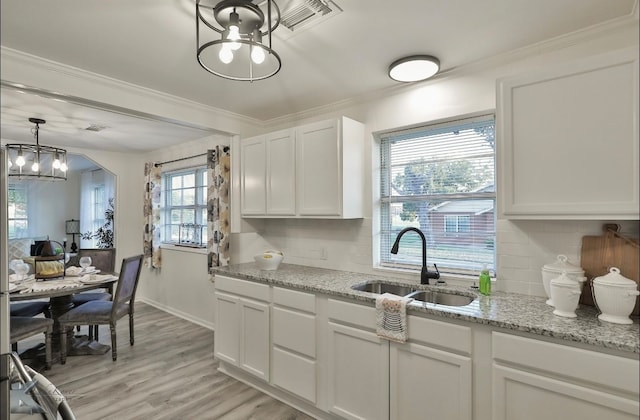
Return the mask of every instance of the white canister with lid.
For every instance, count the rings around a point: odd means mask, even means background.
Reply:
[[[601,314],[597,317],[603,321],[621,324],[630,324],[633,322],[629,317],[635,306],[637,296],[640,295],[636,282],[621,275],[620,270],[616,267],[612,267],[606,275],[594,279],[593,286],[594,300]]]
[[[555,278],[550,281],[550,290],[551,298],[555,307],[553,314],[564,317],[573,318],[578,317],[575,313],[581,292],[581,283],[570,277],[564,271],[560,276]]]
[[[550,281],[563,273],[565,273],[569,278],[573,278],[580,286],[586,279],[584,276],[584,271],[581,267],[571,264],[565,255],[561,254],[557,256],[557,260],[553,263],[545,264],[542,269],[542,277],[544,289],[548,299],[546,302],[549,306],[554,306],[553,299],[550,292]]]

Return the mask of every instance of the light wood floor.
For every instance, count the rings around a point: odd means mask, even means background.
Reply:
[[[306,420],[310,417],[260,392],[217,371],[217,362],[213,357],[214,335],[212,331],[145,304],[137,302],[136,306],[135,325],[135,345],[130,347],[128,337],[128,321],[124,317],[117,325],[118,357],[116,362],[112,361],[110,352],[102,356],[86,356],[68,357],[66,365],[57,364],[44,373],[64,394],[78,420],[111,419],[123,420],[132,419],[212,419],[239,420],[243,419],[268,420]],[[110,344],[109,330],[107,326],[100,328],[100,343]],[[86,327],[81,331],[86,334]]]

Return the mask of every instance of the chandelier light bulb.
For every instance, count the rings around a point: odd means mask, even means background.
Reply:
[[[227,39],[231,41],[240,41],[241,37],[239,30],[239,16],[235,11],[230,14],[230,21],[228,27],[228,34]],[[229,45],[233,51],[237,50],[241,47],[241,43],[237,42],[233,42]]]
[[[34,163],[32,165],[31,170],[34,172],[38,172],[39,170],[39,165],[38,161],[34,161]]]
[[[57,151],[54,156],[54,160],[52,164],[52,167],[55,169],[60,169],[60,165],[61,165]]]
[[[24,166],[26,162],[22,154],[22,151],[19,151],[19,153],[16,159],[16,164],[20,167]]]
[[[254,63],[256,64],[260,64],[264,62],[265,58],[265,54],[262,48],[258,47],[252,46],[251,58]]]
[[[63,172],[67,172],[68,168],[66,162],[62,162],[60,166],[60,170]]]
[[[232,61],[234,57],[232,49],[226,44],[225,44],[222,48],[219,53],[219,60],[225,64],[229,64]]]

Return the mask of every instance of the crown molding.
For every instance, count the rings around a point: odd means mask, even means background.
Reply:
[[[126,98],[136,98],[136,103],[161,103],[163,108],[171,108],[179,110],[184,114],[207,115],[207,123],[188,121],[179,118],[169,117],[152,113],[146,113],[148,117],[154,116],[158,118],[186,124],[194,124],[200,128],[205,127],[223,132],[233,133],[234,131],[222,129],[211,124],[221,121],[228,121],[221,126],[263,126],[263,121],[166,93],[137,85],[40,57],[21,51],[1,46],[0,53],[2,68],[2,87],[10,86],[16,88],[24,87],[42,91],[54,96],[73,99],[73,102],[96,107],[100,104],[103,109],[118,112],[125,112],[130,111],[132,115],[145,114],[145,110],[141,109],[132,109],[127,103],[126,99],[118,103],[102,101],[69,92],[62,92],[22,83],[18,80],[8,80],[4,77],[12,66],[37,69],[48,74],[47,80],[61,79],[78,83],[78,87],[85,86],[91,86],[103,92],[113,93],[117,92],[119,97]]]

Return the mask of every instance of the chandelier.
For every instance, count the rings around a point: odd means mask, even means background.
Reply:
[[[31,130],[37,143],[33,144],[6,144],[7,158],[8,176],[29,179],[67,180],[67,154],[66,150],[59,148],[41,145],[39,143],[39,126],[47,122],[39,118],[29,118],[29,121],[36,126]]]
[[[281,58],[272,48],[272,33],[280,23],[280,11],[274,0],[263,0],[258,4],[254,4],[252,0],[223,0],[211,5],[205,5],[206,0],[196,0],[196,28],[197,60],[204,69],[213,74],[228,79],[240,81],[250,81],[266,79],[276,74],[281,69]],[[201,24],[207,39],[201,39]]]

